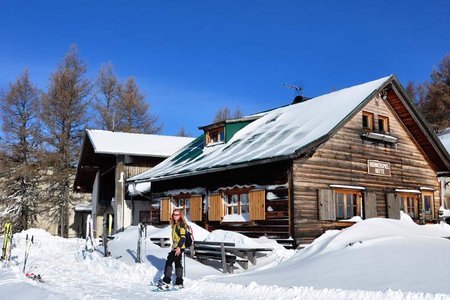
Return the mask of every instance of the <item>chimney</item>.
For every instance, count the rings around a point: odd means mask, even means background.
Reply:
[[[312,99],[301,95],[297,95],[292,102],[292,104],[295,104],[304,102],[310,99]]]

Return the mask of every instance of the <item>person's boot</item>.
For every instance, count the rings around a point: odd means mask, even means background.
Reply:
[[[158,289],[163,290],[168,290],[170,287],[170,278],[168,283],[165,277],[164,279],[158,281],[157,286]]]
[[[177,268],[175,268],[176,279],[175,283],[175,287],[179,288],[183,288],[184,287],[183,284],[183,268],[181,267]]]

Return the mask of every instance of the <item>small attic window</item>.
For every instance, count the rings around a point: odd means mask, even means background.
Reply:
[[[363,111],[362,114],[362,125],[364,129],[368,130],[373,131],[374,127],[374,114],[369,112]]]
[[[378,128],[379,132],[384,133],[388,133],[389,131],[389,118],[385,116],[379,115],[378,116]]]
[[[226,142],[225,141],[225,129],[224,127],[220,127],[218,128],[210,129],[206,134],[206,145],[207,145]]]

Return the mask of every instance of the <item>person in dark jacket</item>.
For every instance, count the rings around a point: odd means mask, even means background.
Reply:
[[[175,264],[175,271],[176,277],[175,286],[182,288],[183,286],[183,275],[182,258],[182,254],[185,249],[186,235],[187,222],[181,210],[175,209],[172,214],[171,222],[172,232],[171,236],[172,238],[172,249],[169,253],[165,265],[164,276],[160,288],[166,289],[170,286],[173,267],[174,262]]]

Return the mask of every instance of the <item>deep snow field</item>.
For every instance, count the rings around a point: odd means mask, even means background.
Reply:
[[[257,265],[250,265],[248,270],[236,269],[234,274],[223,274],[220,270],[188,258],[185,263],[186,269],[185,288],[179,291],[167,292],[153,292],[150,283],[162,277],[164,264],[169,248],[161,248],[150,241],[149,237],[169,237],[170,227],[163,228],[147,227],[147,237],[144,241],[141,255],[143,263],[136,263],[137,226],[131,226],[108,243],[112,256],[104,258],[98,245],[97,250],[83,258],[81,251],[84,247],[84,240],[55,237],[41,229],[32,229],[14,235],[11,264],[0,266],[0,299],[181,299],[281,299],[450,299],[450,238],[450,226],[446,224],[417,226],[408,216],[402,215],[402,220],[382,219],[378,218],[361,221],[342,231],[328,231],[309,246],[301,250],[287,250],[267,238],[251,239],[236,233],[219,230],[210,233],[193,224],[195,240],[230,241],[241,247],[256,246],[275,249],[257,258]],[[27,271],[42,275],[46,283],[39,283],[27,278],[22,274],[26,234],[35,236],[27,264]]]

